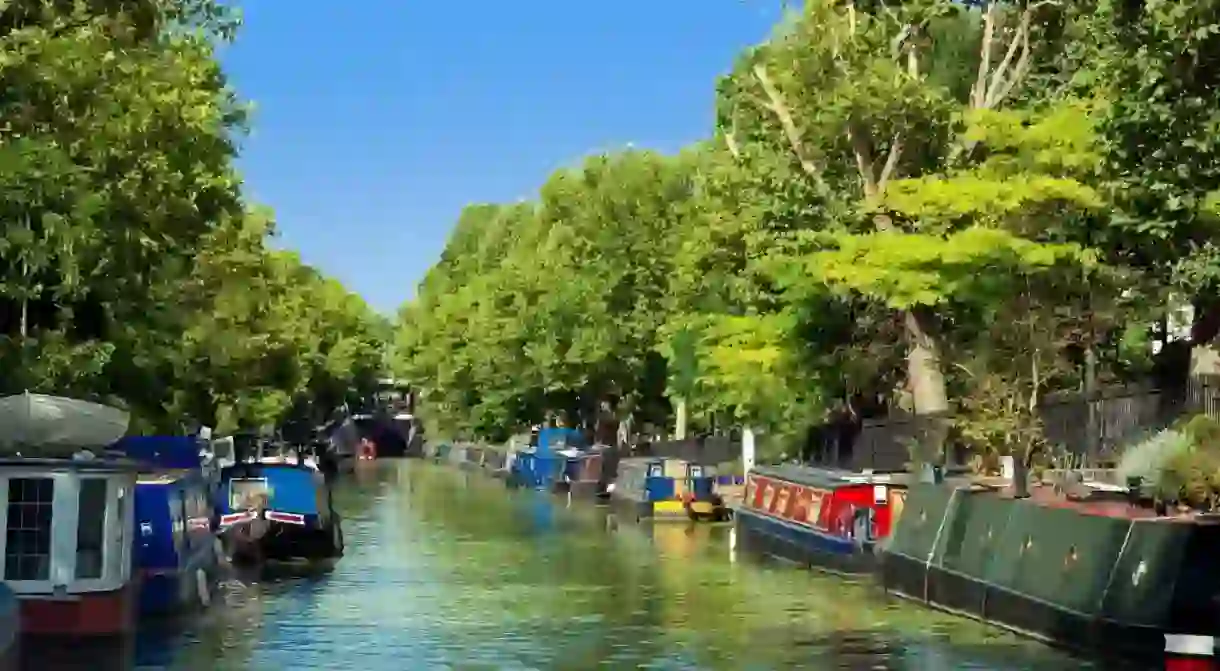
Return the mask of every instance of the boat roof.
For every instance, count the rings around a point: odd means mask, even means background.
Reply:
[[[236,472],[244,472],[251,473],[268,470],[296,470],[314,473],[318,472],[317,469],[308,465],[286,462],[271,462],[259,461],[257,462],[240,462],[224,468],[223,473],[227,476],[231,475]]]
[[[907,473],[872,473],[786,464],[785,465],[757,466],[750,473],[808,486],[830,488],[839,488],[855,485],[879,485],[908,486],[912,481],[912,476]]]
[[[0,398],[0,446],[32,456],[57,457],[68,457],[80,449],[99,449],[114,443],[127,433],[129,416],[127,412],[114,407],[82,400],[27,392],[22,394]]]
[[[1101,494],[1079,498],[1070,497],[1059,488],[1049,485],[1035,485],[1030,487],[1030,496],[1022,501],[1030,505],[1073,510],[1083,515],[1108,517],[1147,523],[1207,524],[1211,525],[1220,524],[1220,515],[1197,512],[1177,512],[1167,515],[1157,515],[1152,508],[1134,505],[1111,490],[1092,487],[1086,484],[1084,488]],[[959,486],[976,494],[1011,499],[1015,497],[1011,486],[998,487],[981,484]]]
[[[201,443],[196,436],[133,436],[120,439],[113,447],[121,451],[133,460],[145,463],[159,469],[193,469],[202,467],[203,460],[200,454]]]

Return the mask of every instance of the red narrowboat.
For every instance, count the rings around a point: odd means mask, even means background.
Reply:
[[[747,474],[743,499],[735,517],[738,545],[744,551],[778,558],[810,567],[845,573],[868,573],[875,570],[877,562],[876,546],[887,537],[901,512],[906,483],[905,475],[869,474],[795,466],[757,467]]]

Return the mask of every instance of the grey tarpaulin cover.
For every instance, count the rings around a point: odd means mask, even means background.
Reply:
[[[129,414],[123,410],[100,404],[76,399],[29,393],[0,398],[0,447],[19,450],[27,457],[66,457],[83,448],[99,448],[107,446],[125,436],[129,423]]]

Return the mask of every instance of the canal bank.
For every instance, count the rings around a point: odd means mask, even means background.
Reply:
[[[887,600],[870,584],[855,584],[786,567],[730,559],[730,529],[674,524],[649,528],[609,522],[603,510],[538,492],[510,490],[483,474],[417,461],[384,463],[336,485],[336,504],[345,516],[350,552],[329,574],[228,580],[222,589],[226,604],[177,632],[145,632],[132,653],[141,670],[331,669],[352,666],[370,671],[416,669],[546,669],[633,668],[643,664],[685,669],[889,668],[896,669],[1079,669],[1082,663],[979,625]],[[74,668],[102,669],[95,655]]]

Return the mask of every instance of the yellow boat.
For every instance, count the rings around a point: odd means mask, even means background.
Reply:
[[[633,514],[635,519],[721,521],[728,520],[732,512],[725,504],[723,497],[716,492],[716,478],[710,467],[677,459],[637,459],[623,459],[611,496],[612,504],[630,518]]]

